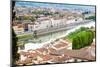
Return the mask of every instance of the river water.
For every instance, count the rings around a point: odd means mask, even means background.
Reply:
[[[25,49],[27,50],[32,48],[33,49],[39,48],[43,46],[44,44],[49,43],[59,38],[63,37],[67,35],[71,32],[72,32],[81,27],[89,27],[94,26],[95,28],[95,22],[93,21],[89,22],[88,24],[84,24],[76,26],[75,27],[68,30],[59,31],[59,32],[50,33],[45,35],[39,36],[36,38],[31,38],[27,40],[25,40],[26,44],[25,42]]]

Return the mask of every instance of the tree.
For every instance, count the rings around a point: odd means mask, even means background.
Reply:
[[[16,36],[16,33],[15,35],[13,28],[12,31],[12,54],[13,64],[15,64],[15,63],[19,58],[19,54],[17,53],[18,49],[17,43],[18,39]]]
[[[73,43],[72,49],[79,49],[80,48],[79,44],[80,46],[79,37],[74,37],[73,40],[72,44]]]
[[[20,20],[18,16],[15,16],[16,21],[17,20]]]
[[[16,52],[18,51],[17,40],[18,40],[14,31],[12,27],[12,65],[15,65],[15,63],[19,58],[19,54]],[[15,18],[15,12],[13,10],[14,10],[15,2],[16,1],[12,1],[12,21],[12,23]]]
[[[36,19],[33,15],[30,19],[33,23]]]
[[[73,38],[72,45],[72,49],[79,49],[84,47],[87,46],[91,45],[92,41],[93,43],[94,33],[91,31],[83,31],[79,33]]]
[[[84,18],[87,19],[91,20],[91,19],[95,21],[96,21],[96,16],[94,15],[95,16],[91,16]]]

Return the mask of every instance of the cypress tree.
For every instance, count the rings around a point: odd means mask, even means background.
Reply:
[[[19,54],[17,53],[18,49],[17,43],[18,39],[16,36],[15,32],[14,32],[13,28],[11,29],[12,33],[11,32],[12,36],[11,39],[12,37],[12,56],[11,54],[12,58],[12,63],[11,61],[12,67],[15,67],[13,66],[17,64],[15,64],[16,62],[19,58]],[[12,23],[15,18],[15,11],[14,13],[13,9],[14,11],[15,1],[12,1]]]

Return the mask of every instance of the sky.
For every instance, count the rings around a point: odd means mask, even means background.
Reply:
[[[21,1],[17,1],[15,5],[16,6],[22,6],[31,7],[35,7],[48,8],[61,9],[65,9],[76,10],[74,9],[79,10],[87,11],[91,11],[95,12],[95,6],[91,6],[81,5],[67,4],[63,4],[51,3],[37,2],[33,2],[25,1],[27,2],[23,1],[25,2]]]

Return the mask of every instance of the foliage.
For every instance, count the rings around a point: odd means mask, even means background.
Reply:
[[[30,20],[30,17],[28,16],[23,16],[23,19],[26,20]]]
[[[15,35],[13,28],[12,30],[12,54],[13,62],[17,61],[19,58],[19,54],[17,53],[18,49],[17,43],[18,39],[16,36],[16,33]]]
[[[13,29],[12,30],[12,49],[11,47],[12,51],[12,56],[11,54],[12,58],[12,63],[11,61],[12,67],[13,67],[13,64],[14,66],[16,62],[19,58],[19,54],[16,52],[18,51],[17,40],[18,40],[15,33]],[[15,17],[15,15],[17,13],[13,12],[15,4],[15,1],[12,1],[12,21],[14,21]]]
[[[69,35],[64,38],[71,40],[72,42],[72,40],[76,35],[77,34],[82,31],[85,31],[90,29],[87,27],[82,27],[79,29],[75,30],[75,31],[68,34]]]
[[[33,15],[30,19],[33,23],[36,19]]]
[[[17,16],[15,16],[16,21],[17,20],[19,20],[21,19]]]
[[[16,16],[15,19],[18,20],[31,20],[33,23],[36,19],[36,17],[32,16],[25,16],[19,17],[21,16]]]
[[[89,19],[96,20],[96,16],[91,16],[87,18],[84,19]]]
[[[30,34],[26,34],[28,35],[21,35],[17,36],[19,40],[20,39],[26,39],[27,37],[27,39],[32,37],[34,35]]]
[[[87,46],[91,45],[91,44],[93,41],[94,36],[94,32],[90,31],[83,31],[79,33],[73,38],[72,45],[72,49],[79,49],[84,47]]]
[[[49,15],[53,15],[53,13],[48,11],[41,11],[38,10],[31,12],[36,15],[45,15],[45,16]]]

